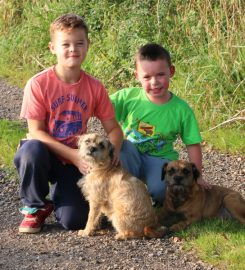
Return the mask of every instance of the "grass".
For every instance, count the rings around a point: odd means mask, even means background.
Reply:
[[[208,142],[210,148],[218,150],[222,152],[238,155],[244,155],[245,153],[245,149],[244,138],[245,136],[244,127],[241,126],[240,128],[229,128],[229,129],[225,127],[214,130],[211,132],[202,132],[202,137],[204,141]]]
[[[85,70],[100,79],[106,86],[110,92],[114,92],[121,88],[137,85],[133,75],[134,66],[133,57],[137,48],[141,45],[152,41],[160,43],[170,51],[176,68],[176,72],[171,85],[171,90],[188,102],[194,110],[201,128],[203,138],[211,146],[222,151],[240,155],[244,155],[244,115],[243,115],[245,95],[245,47],[244,43],[245,21],[245,2],[238,0],[232,1],[192,0],[182,1],[148,0],[144,1],[132,0],[119,1],[95,0],[83,1],[73,0],[69,1],[47,0],[32,1],[12,0],[0,1],[0,77],[5,77],[12,83],[22,88],[30,77],[45,68],[55,63],[55,59],[50,53],[47,46],[49,39],[49,23],[62,13],[72,12],[77,13],[84,16],[90,28],[90,35],[91,45],[87,59],[83,66]],[[199,223],[180,233],[185,240],[185,249],[194,251],[203,260],[218,266],[222,269],[239,270],[245,265],[244,242],[245,235],[244,228],[234,222],[225,222],[213,220]],[[12,160],[20,138],[24,137],[25,129],[19,122],[0,120],[0,164],[12,166]],[[207,131],[237,114],[243,119],[230,122],[211,131]]]
[[[245,270],[245,231],[244,233],[245,226],[237,223],[237,222],[230,220],[212,219],[214,220],[205,220],[201,222],[194,224],[187,229],[183,231],[178,233],[178,237],[184,238],[184,250],[191,251],[195,253],[200,259],[218,267],[219,269],[240,270]]]
[[[13,166],[13,158],[20,140],[21,139],[25,137],[26,131],[26,130],[21,123],[16,121],[0,120],[0,154],[1,152],[0,159],[0,165],[6,165],[10,167]]]

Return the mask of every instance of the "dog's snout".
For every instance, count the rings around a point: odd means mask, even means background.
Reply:
[[[177,175],[173,177],[174,181],[179,184],[182,180],[183,178],[183,176],[182,176]]]
[[[91,154],[95,152],[97,149],[96,147],[91,146],[90,148],[89,146],[89,151]]]

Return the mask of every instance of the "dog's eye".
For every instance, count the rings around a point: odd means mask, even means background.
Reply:
[[[173,168],[172,168],[168,170],[168,174],[171,175],[173,175],[175,173],[175,169]]]
[[[103,149],[105,148],[105,146],[103,142],[100,142],[99,145],[100,148]]]
[[[182,170],[185,175],[187,175],[191,172],[187,169],[185,168]]]
[[[85,144],[89,144],[90,140],[91,139],[87,139],[83,142],[85,142]]]

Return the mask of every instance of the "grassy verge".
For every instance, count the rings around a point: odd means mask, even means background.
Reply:
[[[186,230],[179,233],[178,234],[179,237],[184,238],[184,250],[193,251],[200,259],[218,267],[219,269],[240,270],[244,270],[245,262],[245,240],[244,225],[238,224],[237,222],[230,220],[225,220],[216,219],[212,220],[205,220],[191,226]]]
[[[17,148],[20,139],[25,137],[26,130],[20,122],[14,121],[0,120],[0,154],[1,152],[0,159],[0,165],[6,165],[10,167],[13,166],[13,158]]]
[[[217,129],[217,130],[202,132],[202,137],[204,141],[208,143],[209,147],[220,151],[226,153],[234,154],[239,155],[244,155],[245,153],[245,149],[244,138],[245,136],[244,127],[240,126],[241,127],[233,128],[235,127],[227,128],[226,127]]]

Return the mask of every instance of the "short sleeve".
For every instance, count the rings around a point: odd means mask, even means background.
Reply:
[[[195,116],[194,113],[190,107],[188,107],[185,111],[185,116],[184,114],[183,120],[181,124],[181,137],[185,145],[188,145],[200,143],[202,140],[200,133],[199,127]]]
[[[27,83],[24,89],[24,93],[21,111],[20,117],[23,118],[27,119],[44,120],[46,116],[45,102],[44,101],[42,90],[37,82],[32,78]]]
[[[116,118],[118,122],[122,121],[122,110],[123,112],[120,100],[120,91],[117,92],[112,95],[110,95],[110,98],[115,110]]]
[[[115,112],[113,106],[111,102],[108,94],[106,90],[103,85],[101,85],[98,90],[97,92],[95,109],[94,114],[96,117],[102,121],[110,120],[111,119],[115,118]]]

